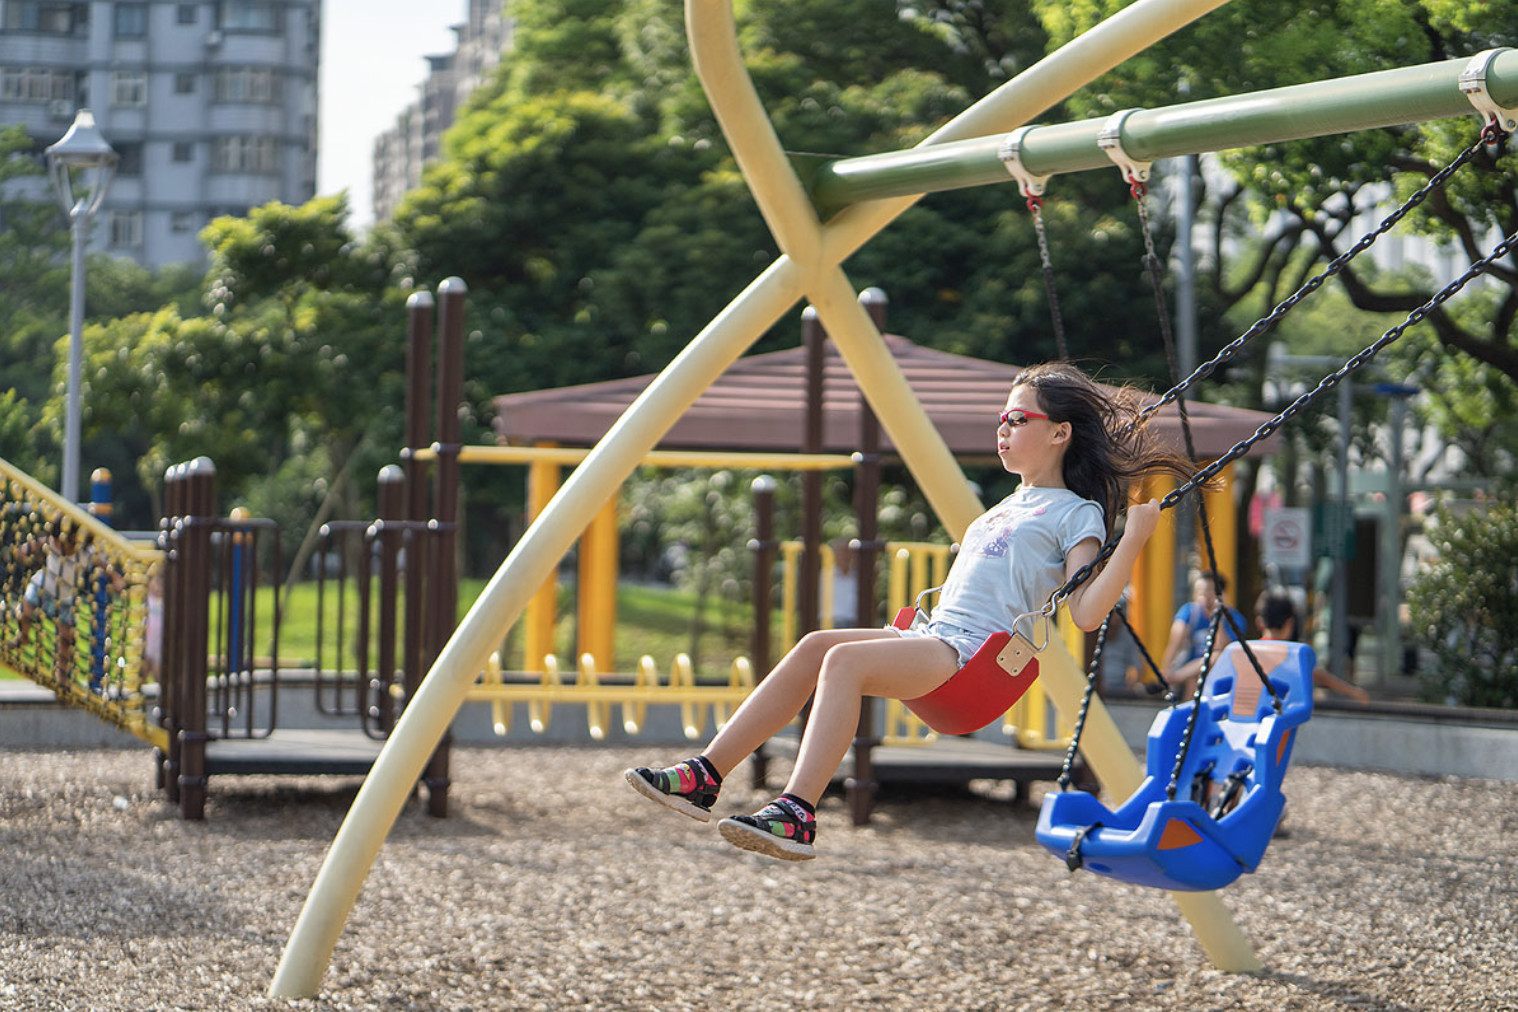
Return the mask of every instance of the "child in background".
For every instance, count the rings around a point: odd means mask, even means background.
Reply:
[[[1261,638],[1267,640],[1299,640],[1299,621],[1294,602],[1285,591],[1274,590],[1262,593],[1256,602],[1255,619],[1261,630]],[[1362,688],[1336,677],[1320,665],[1313,672],[1314,686],[1346,696],[1360,703],[1368,703],[1371,697]]]
[[[66,680],[73,661],[76,598],[78,585],[85,568],[79,549],[78,532],[69,524],[60,524],[59,530],[46,538],[44,563],[28,580],[20,607],[18,631],[11,642],[13,648],[19,650],[29,642],[31,628],[39,613],[53,620],[57,631],[57,647],[54,659],[56,674],[60,681]]]
[[[1193,584],[1193,600],[1181,606],[1174,617],[1169,638],[1160,665],[1169,686],[1173,687],[1181,700],[1189,699],[1194,693],[1205,655],[1212,622],[1219,608],[1226,608],[1235,624],[1231,624],[1227,616],[1222,618],[1214,641],[1212,657],[1215,662],[1225,646],[1235,638],[1234,626],[1242,633],[1247,629],[1243,614],[1224,604],[1221,597],[1227,591],[1227,579],[1220,573],[1205,571],[1198,575]]]

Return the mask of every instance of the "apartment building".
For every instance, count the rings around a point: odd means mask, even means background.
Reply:
[[[91,108],[99,128],[120,157],[116,173],[93,230],[90,248],[128,257],[148,267],[205,260],[197,235],[213,216],[241,213],[272,200],[301,204],[316,194],[320,0],[230,0],[105,2],[77,0],[0,0],[0,123],[24,125],[38,152],[61,137],[79,108]],[[45,188],[45,181],[27,180],[32,188]]]
[[[467,0],[466,21],[452,26],[457,41],[455,52],[427,57],[429,74],[419,87],[418,99],[399,114],[394,127],[377,138],[373,149],[373,214],[377,222],[390,218],[406,192],[420,185],[423,168],[441,153],[441,137],[454,122],[457,109],[498,63],[511,42],[512,23],[506,12],[506,0]]]

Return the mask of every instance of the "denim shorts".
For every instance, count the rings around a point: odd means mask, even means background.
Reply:
[[[963,629],[950,623],[930,620],[923,626],[916,626],[910,629],[897,630],[902,637],[928,637],[937,639],[947,644],[956,651],[961,666],[967,663],[984,643],[986,637]]]

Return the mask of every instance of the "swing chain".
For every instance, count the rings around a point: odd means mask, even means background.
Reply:
[[[1199,486],[1211,480],[1229,464],[1243,456],[1254,446],[1270,436],[1286,422],[1307,408],[1322,394],[1362,367],[1365,363],[1465,287],[1470,281],[1483,274],[1497,261],[1509,255],[1518,245],[1518,231],[1503,240],[1489,255],[1475,262],[1468,270],[1411,312],[1403,322],[1389,329],[1377,340],[1346,361],[1344,365],[1264,423],[1251,435],[1238,443],[1165,496],[1160,503],[1160,510],[1172,509]],[[1113,537],[1106,542],[1093,560],[1078,569],[1052,596],[1042,613],[1050,615],[1115,552],[1119,538]]]
[[[1042,211],[1042,197],[1035,194],[1027,196],[1027,206],[1033,221],[1053,330],[1059,361],[1069,361],[1069,355],[1055,283],[1055,274],[1050,253]]]
[[[1349,359],[1337,370],[1322,379],[1316,387],[1300,396],[1274,417],[1263,423],[1255,433],[1240,442],[1161,500],[1161,509],[1173,506],[1197,486],[1209,480],[1255,445],[1268,437],[1285,422],[1307,408],[1321,395],[1361,368],[1380,351],[1401,337],[1406,330],[1420,322],[1460,291],[1471,281],[1488,271],[1494,263],[1510,254],[1518,244],[1518,231],[1508,236],[1485,257],[1473,263],[1470,268],[1410,313],[1403,322],[1387,330],[1381,337]]]
[[[1179,384],[1181,379],[1180,365],[1169,314],[1165,303],[1159,259],[1155,251],[1147,208],[1143,200],[1136,200],[1145,248],[1144,262],[1150,278],[1172,383]],[[1255,674],[1271,697],[1274,709],[1279,713],[1283,703],[1247,640],[1246,631],[1238,627],[1238,623],[1224,599],[1221,610],[1226,616],[1233,639],[1239,643]],[[1197,500],[1198,523],[1209,568],[1216,573],[1219,569],[1206,501],[1204,497]],[[1194,460],[1198,458],[1185,397],[1177,392],[1175,401],[1188,456]],[[1168,694],[1171,702],[1175,702],[1174,689]]]
[[[1023,162],[1023,145],[1026,137],[1033,127],[1024,126],[1007,133],[999,150],[999,157],[1006,169],[1016,180],[1034,224],[1058,358],[1063,361],[1069,358],[1068,350],[1056,291],[1054,274],[1042,212],[1042,197],[1049,176],[1033,174]]]
[[[1061,791],[1069,790],[1072,780],[1072,771],[1094,693],[1097,677],[1113,614],[1119,613],[1115,607],[1106,617],[1099,628],[1086,673],[1086,685],[1078,711],[1076,720],[1057,781]]]
[[[1201,708],[1201,700],[1212,663],[1214,647],[1223,616],[1227,609],[1225,605],[1219,607],[1211,620],[1201,667],[1193,697],[1192,709],[1188,714],[1182,738],[1166,790],[1167,798],[1172,801],[1176,798],[1178,781],[1187,756]]]
[[[1503,135],[1496,123],[1486,125],[1478,139],[1442,169],[1429,178],[1428,182],[1346,251],[1333,259],[1320,273],[1307,280],[1293,293],[1273,308],[1271,312],[1251,325],[1244,333],[1224,347],[1210,360],[1202,364],[1158,400],[1141,411],[1136,424],[1141,424],[1202,380],[1208,378],[1221,365],[1231,360],[1250,342],[1271,329],[1287,312],[1337,274],[1413,210],[1420,205],[1456,171],[1472,160],[1483,148]]]
[[[1110,613],[1116,616],[1128,631],[1130,638],[1156,680],[1158,685],[1146,687],[1150,694],[1166,693],[1167,702],[1174,703],[1177,699],[1174,688],[1165,677],[1157,663],[1127,618],[1121,604]]]

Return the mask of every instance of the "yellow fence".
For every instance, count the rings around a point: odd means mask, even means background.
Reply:
[[[539,735],[547,730],[554,704],[584,705],[590,737],[603,741],[612,722],[612,706],[620,706],[623,730],[631,735],[641,732],[649,705],[680,705],[682,730],[689,740],[700,739],[706,726],[719,727],[757,683],[748,658],[735,659],[725,683],[698,682],[687,655],[677,655],[667,678],[661,678],[654,659],[644,656],[634,673],[608,674],[599,671],[595,657],[583,653],[572,676],[565,672],[555,654],[544,658],[541,672],[505,672],[496,654],[466,700],[491,703],[495,733],[510,733],[514,704],[526,703],[529,728]],[[942,586],[953,558],[949,545],[920,542],[892,542],[888,543],[887,614],[914,604],[924,591]],[[1003,718],[1003,730],[1025,749],[1066,749],[1073,726],[1060,718],[1038,682]],[[781,643],[784,650],[796,641],[801,542],[781,543]],[[939,737],[897,700],[885,703],[884,745],[926,745]],[[831,546],[821,545],[820,617],[823,628],[832,628],[832,594],[837,563]],[[931,608],[932,595],[921,603]]]
[[[526,703],[530,728],[535,734],[547,732],[554,703],[585,705],[588,731],[593,740],[604,740],[611,718],[611,705],[620,705],[623,731],[632,736],[641,733],[649,704],[680,705],[682,730],[688,740],[700,739],[706,726],[719,727],[754,688],[755,678],[748,658],[735,658],[725,684],[698,684],[689,656],[677,655],[667,680],[661,680],[656,662],[644,655],[632,676],[604,676],[617,681],[603,681],[592,654],[582,654],[572,683],[566,680],[556,655],[545,656],[542,672],[509,674],[501,667],[499,654],[493,655],[480,683],[470,690],[465,700],[491,703],[494,733],[505,736],[511,729],[513,704]]]
[[[900,608],[914,605],[921,594],[943,585],[952,559],[950,546],[918,542],[892,542],[887,545],[889,560],[887,600],[889,614],[894,616]],[[1026,694],[1003,717],[1002,728],[1020,747],[1034,749],[1066,749],[1074,724],[1059,718],[1041,683],[1036,680]],[[886,700],[883,742],[888,745],[928,744],[939,737],[898,700]],[[929,610],[936,601],[936,595],[931,595],[921,603]]]
[[[52,690],[61,701],[85,710],[161,748],[167,748],[167,734],[149,718],[149,709],[158,689],[146,640],[149,630],[150,588],[162,562],[158,548],[133,542],[5,461],[0,459],[0,666]]]

